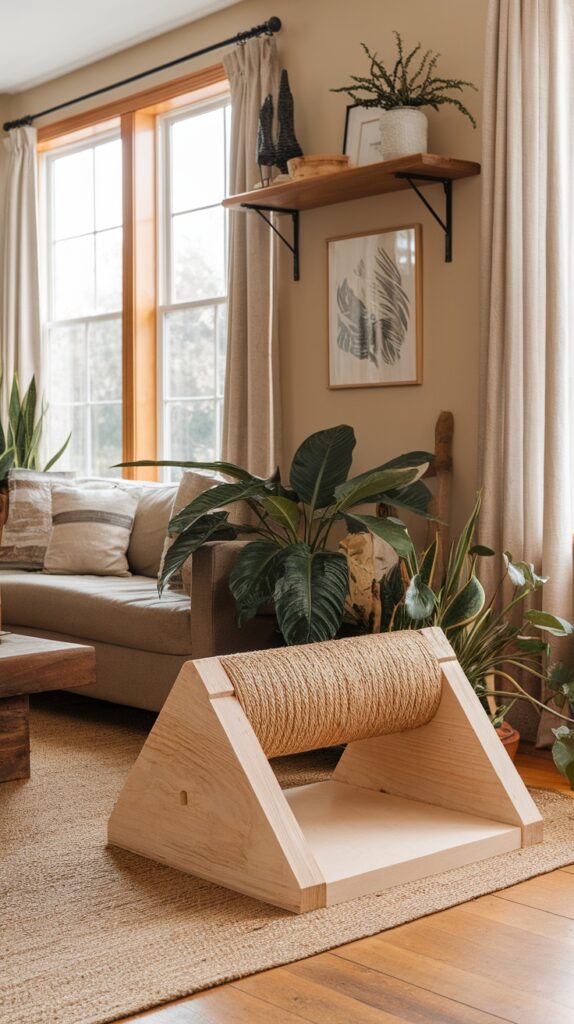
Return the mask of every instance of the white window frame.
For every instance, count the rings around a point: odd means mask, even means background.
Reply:
[[[170,458],[167,424],[168,405],[172,404],[206,400],[206,396],[179,397],[175,399],[166,399],[166,340],[164,326],[165,314],[189,309],[211,307],[215,308],[215,382],[219,380],[219,362],[220,356],[218,307],[228,305],[227,286],[224,294],[206,299],[171,302],[170,290],[172,250],[171,209],[171,181],[169,156],[170,126],[178,121],[216,109],[227,108],[227,117],[231,117],[230,94],[226,92],[216,98],[198,101],[176,111],[158,116],[156,124],[157,162],[157,260],[158,282],[157,331],[157,443],[160,460]],[[215,459],[219,459],[221,450],[220,409],[223,405],[223,389],[221,393],[215,392],[216,420]],[[224,221],[224,282],[228,281],[229,228],[229,214],[225,210]],[[225,196],[229,195],[229,163],[228,140],[230,132],[224,131],[225,182],[224,189]],[[194,207],[193,211],[214,208],[218,204],[210,204],[203,207]],[[169,479],[169,471],[162,470],[162,479]],[[178,211],[179,214],[192,211]]]
[[[42,154],[40,166],[40,218],[41,236],[44,241],[42,256],[42,306],[46,314],[42,324],[42,351],[46,382],[51,378],[51,358],[50,333],[53,328],[84,325],[86,336],[91,323],[113,320],[119,320],[121,328],[123,313],[123,303],[119,311],[102,313],[59,320],[53,319],[54,305],[53,247],[56,240],[53,236],[54,210],[53,165],[57,159],[112,141],[121,139],[120,127],[104,130],[83,140],[54,148]],[[90,401],[88,359],[84,369],[86,375],[86,401],[64,403],[71,408],[84,407],[84,423],[87,465],[82,469],[85,475],[94,475],[90,409],[99,405],[123,405],[123,381],[120,399]],[[50,443],[46,435],[43,440],[43,447]]]

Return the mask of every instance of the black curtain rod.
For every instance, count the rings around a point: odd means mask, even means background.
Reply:
[[[218,49],[238,43],[243,43],[251,38],[263,35],[272,35],[278,32],[282,26],[281,20],[277,17],[272,17],[265,22],[246,31],[238,33],[234,36],[158,66],[131,76],[115,83],[90,92],[32,115],[28,115],[13,121],[4,122],[3,128],[5,131],[31,124],[37,119],[79,103],[140,80],[149,76],[168,69]]]

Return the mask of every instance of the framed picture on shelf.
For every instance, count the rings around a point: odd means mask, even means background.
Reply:
[[[377,108],[366,108],[356,104],[347,106],[343,146],[343,153],[349,156],[352,164],[360,166],[381,161],[380,117],[381,111]]]
[[[422,384],[422,230],[420,224],[406,226],[328,239],[329,367],[329,387],[334,388],[367,387]]]

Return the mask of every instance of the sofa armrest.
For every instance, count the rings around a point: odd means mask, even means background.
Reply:
[[[237,626],[235,601],[229,588],[229,576],[236,557],[248,541],[213,541],[205,544],[193,554],[192,563],[191,598],[191,638],[192,654],[194,659],[276,646],[278,638],[275,614],[258,615],[241,627]]]

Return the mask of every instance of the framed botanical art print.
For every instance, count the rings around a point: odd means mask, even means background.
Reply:
[[[343,145],[343,153],[349,156],[352,164],[359,166],[378,162],[382,160],[380,127],[381,113],[380,108],[367,108],[355,104],[347,107],[346,114]]]
[[[422,384],[422,226],[417,225],[380,230],[328,240],[329,310],[329,386],[333,388],[404,385]]]

